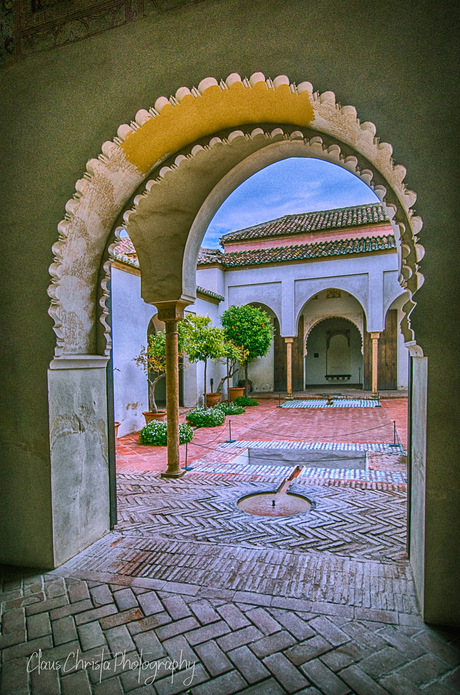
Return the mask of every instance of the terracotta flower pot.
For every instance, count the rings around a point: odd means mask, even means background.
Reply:
[[[163,421],[165,420],[167,415],[167,411],[165,410],[161,410],[157,411],[147,411],[143,412],[144,417],[147,424],[152,421],[154,420]]]
[[[232,402],[238,397],[240,397],[244,395],[244,387],[229,387],[229,398],[230,402]]]
[[[212,407],[216,405],[220,402],[221,398],[221,394],[219,393],[206,393],[206,406],[208,407]]]

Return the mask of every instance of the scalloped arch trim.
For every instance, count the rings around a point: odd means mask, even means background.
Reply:
[[[219,84],[214,78],[208,78],[199,83],[198,89],[179,88],[175,97],[157,99],[154,109],[138,111],[134,124],[119,127],[118,136],[125,139],[121,146],[128,161],[136,166],[141,172],[146,173],[167,153],[177,152],[190,143],[216,132],[243,125],[261,123],[283,123],[308,127],[314,118],[310,84],[306,82],[294,89],[286,76],[280,76],[273,81],[267,80],[262,73],[256,73],[248,80],[242,80],[239,75],[233,74]]]

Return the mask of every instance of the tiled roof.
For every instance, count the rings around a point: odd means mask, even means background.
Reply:
[[[224,301],[224,297],[210,290],[209,290],[197,285],[196,287],[197,293],[204,295],[217,300],[220,301]]]
[[[250,227],[223,235],[220,239],[223,243],[240,240],[256,239],[268,237],[289,235],[301,233],[321,231],[329,229],[352,227],[363,225],[389,222],[381,202],[368,204],[350,207],[288,215]]]
[[[319,242],[318,243],[259,249],[244,251],[228,252],[223,255],[222,264],[226,267],[246,266],[282,262],[304,260],[353,254],[367,253],[397,248],[394,235],[390,235],[353,239],[343,239]]]
[[[212,248],[207,248],[201,247],[198,255],[197,264],[199,265],[219,263],[222,263],[223,255],[222,251]]]

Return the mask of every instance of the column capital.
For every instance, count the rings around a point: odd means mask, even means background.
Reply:
[[[191,303],[183,300],[176,300],[178,301],[165,302],[161,302],[154,304],[157,308],[158,312],[158,319],[163,322],[183,320],[185,307]]]
[[[285,342],[286,344],[290,344],[290,343],[292,344],[294,340],[294,337],[284,337]]]
[[[370,335],[372,340],[378,340],[380,336],[380,332],[371,332]]]

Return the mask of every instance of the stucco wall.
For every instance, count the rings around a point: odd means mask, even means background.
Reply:
[[[1,389],[3,489],[8,495],[7,503],[0,505],[1,557],[9,562],[45,564],[50,562],[51,522],[49,431],[47,372],[55,340],[48,312],[48,269],[64,208],[90,157],[98,157],[102,143],[115,135],[118,124],[129,122],[139,108],[149,108],[158,95],[171,95],[182,85],[193,86],[209,74],[223,79],[234,70],[246,77],[258,69],[273,77],[284,72],[296,83],[308,79],[319,90],[334,90],[339,102],[356,106],[361,121],[374,121],[380,138],[393,144],[395,160],[408,169],[408,185],[417,192],[416,210],[425,222],[420,238],[427,251],[421,267],[427,282],[417,294],[412,323],[418,340],[429,359],[427,448],[428,516],[425,608],[432,621],[460,622],[460,606],[456,600],[460,559],[452,551],[459,537],[460,488],[451,484],[458,475],[458,342],[453,326],[457,312],[458,190],[452,183],[457,177],[457,106],[450,96],[457,80],[456,47],[452,37],[456,9],[454,4],[423,1],[409,5],[388,0],[372,4],[348,2],[345,15],[333,0],[292,1],[258,0],[251,2],[209,0],[153,16],[50,52],[38,54],[2,69],[2,111],[1,128],[3,184],[0,188],[2,217],[3,303],[2,361],[5,385]],[[35,491],[33,511],[28,502],[31,489]],[[433,307],[439,312],[434,326]],[[32,538],[25,530],[33,526]]]

